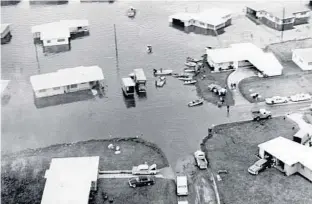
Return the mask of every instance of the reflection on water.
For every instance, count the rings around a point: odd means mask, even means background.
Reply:
[[[36,98],[34,95],[34,103],[37,108],[43,108],[52,106],[56,106],[75,102],[88,100],[94,98],[94,96],[90,90],[85,90],[83,91],[75,92],[71,93],[67,93],[65,94],[52,96],[40,98]]]
[[[47,47],[43,46],[43,52],[47,54],[50,53],[57,53],[66,52],[71,50],[71,43],[64,45],[59,45],[51,46]]]
[[[135,99],[133,95],[131,96],[126,96],[123,92],[123,99],[125,104],[127,108],[132,108],[136,107],[136,104]]]

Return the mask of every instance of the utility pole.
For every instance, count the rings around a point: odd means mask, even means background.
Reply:
[[[281,43],[283,40],[284,29],[284,25],[285,11],[285,7],[283,7],[283,14],[282,25],[281,38]]]
[[[41,70],[38,56],[37,46],[35,42],[34,42],[36,54],[36,58],[38,69],[38,73],[39,75],[41,71],[39,70]]]
[[[116,58],[116,63],[117,69],[119,69],[119,65],[118,67],[119,64],[118,61],[119,63],[118,57],[118,53],[117,40],[116,27],[114,23],[114,30],[115,44]]]

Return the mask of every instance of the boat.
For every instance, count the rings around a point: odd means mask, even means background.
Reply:
[[[163,87],[166,82],[166,78],[163,76],[162,76],[158,78],[155,82],[156,87]]]
[[[152,46],[151,45],[147,45],[147,51],[148,53],[152,53]]]
[[[127,96],[132,96],[134,95],[135,85],[134,80],[129,77],[125,78],[122,78],[122,89],[126,97]]]
[[[130,7],[127,13],[128,17],[132,18],[135,17],[136,13],[136,9],[135,9],[132,7]]]
[[[184,85],[191,85],[196,83],[198,81],[194,80],[190,80],[188,81],[184,81]]]
[[[161,69],[159,70],[153,69],[154,73],[154,75],[158,76],[171,75],[173,71],[174,70],[167,70]]]
[[[196,65],[196,63],[194,62],[186,62],[185,65],[189,67],[195,67]]]
[[[189,57],[187,57],[186,61],[188,62],[192,62],[196,63],[201,61],[201,60]]]
[[[189,73],[195,72],[195,69],[190,68],[186,68],[185,70],[184,68],[184,72]]]
[[[134,69],[134,81],[136,85],[137,91],[140,93],[145,93],[146,91],[146,86],[147,80],[144,72],[143,69]]]
[[[197,106],[203,104],[204,100],[202,99],[197,99],[195,100],[194,100],[188,103],[189,108],[190,107]]]
[[[178,79],[184,81],[189,81],[194,79],[190,76],[186,77],[178,77]]]

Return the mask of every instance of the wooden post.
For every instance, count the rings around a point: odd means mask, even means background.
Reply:
[[[114,29],[115,43],[116,58],[116,63],[117,69],[119,69],[118,64],[118,60],[119,62],[118,57],[118,52],[117,41],[116,26],[114,23]]]

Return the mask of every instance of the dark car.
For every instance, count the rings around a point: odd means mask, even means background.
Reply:
[[[138,176],[140,177],[131,178],[129,179],[129,183],[130,187],[136,188],[134,187],[144,186],[151,185],[155,184],[155,178],[151,176]]]

